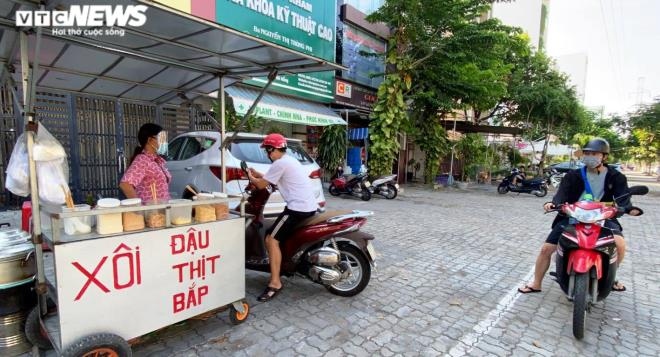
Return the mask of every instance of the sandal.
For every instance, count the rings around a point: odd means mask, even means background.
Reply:
[[[542,290],[533,288],[528,285],[526,285],[522,288],[518,288],[518,292],[523,293],[521,294],[538,293],[542,292]],[[525,289],[527,290],[522,290]]]
[[[625,286],[617,281],[613,282],[612,291],[622,292],[627,290]],[[616,287],[620,284],[621,287]]]
[[[257,300],[261,302],[265,302],[270,300],[274,298],[282,289],[282,288],[277,289],[277,288],[272,287],[268,286],[264,291],[257,299]]]

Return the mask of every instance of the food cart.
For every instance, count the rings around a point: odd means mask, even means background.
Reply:
[[[234,212],[219,220],[202,223],[173,224],[173,210],[184,208],[191,210],[199,204],[220,204],[227,199],[217,199],[210,202],[166,203],[159,205],[65,212],[59,207],[40,207],[33,150],[37,127],[36,88],[70,91],[124,101],[183,104],[217,90],[220,104],[220,131],[225,145],[225,84],[259,76],[268,76],[268,81],[245,115],[249,117],[264,93],[277,75],[340,69],[344,68],[326,60],[233,29],[211,20],[163,5],[172,1],[126,0],[114,2],[123,6],[147,6],[146,23],[138,28],[122,27],[120,37],[117,32],[64,32],[47,24],[18,27],[16,11],[46,11],[67,9],[72,5],[99,5],[95,0],[13,0],[0,2],[0,81],[10,82],[14,100],[23,99],[19,106],[25,123],[32,203],[34,256],[37,268],[35,289],[38,297],[38,306],[26,320],[26,334],[35,345],[34,354],[51,343],[62,355],[131,355],[127,340],[228,304],[232,321],[241,323],[247,316],[249,307],[245,301],[244,256],[244,218]],[[63,232],[64,221],[133,212],[162,209],[166,217],[164,227],[108,234],[89,233],[67,234]],[[43,253],[42,244],[49,246],[53,252]],[[21,83],[22,93],[15,92],[16,83]],[[223,184],[226,176],[222,149]],[[48,217],[41,223],[41,212]]]
[[[63,213],[60,207],[43,206],[42,211],[48,214],[51,228],[43,231],[44,240],[53,252],[44,254],[43,267],[50,302],[56,306],[56,311],[41,317],[44,328],[40,330],[38,308],[28,316],[27,333],[31,340],[43,340],[42,346],[48,346],[47,337],[61,355],[74,356],[105,346],[121,354],[130,350],[126,341],[200,314],[229,305],[230,320],[236,324],[245,321],[250,310],[245,296],[244,242],[245,222],[238,212],[230,213],[217,220],[197,224],[190,217],[190,212],[201,205],[227,205],[228,198],[211,200]],[[146,211],[162,211],[165,217],[164,227],[101,235],[95,232],[73,235],[66,234],[62,226],[70,221],[81,221],[90,216],[98,220],[114,215],[141,214]],[[188,211],[187,223],[179,225],[171,224],[178,219],[174,211]]]

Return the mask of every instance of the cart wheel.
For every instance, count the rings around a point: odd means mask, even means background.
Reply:
[[[52,345],[48,337],[46,332],[41,325],[39,320],[40,310],[39,306],[35,306],[28,315],[25,324],[25,331],[26,337],[31,344],[43,350],[48,350],[52,349]]]
[[[241,305],[242,304],[245,311],[244,313],[239,312],[232,304],[229,311],[230,317],[230,321],[235,325],[241,324],[247,320],[249,313],[250,310],[249,305],[246,301],[241,301]]]
[[[63,357],[131,357],[132,353],[131,349],[127,342],[122,338],[113,334],[104,333],[102,334],[96,334],[87,336],[80,339],[63,351],[61,355]]]

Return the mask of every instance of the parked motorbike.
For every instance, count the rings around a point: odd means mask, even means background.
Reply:
[[[564,204],[554,211],[561,211],[577,222],[567,225],[559,240],[557,247],[555,276],[557,281],[569,300],[573,300],[573,333],[576,339],[583,339],[586,314],[593,304],[604,299],[609,295],[616,280],[617,260],[617,253],[613,235],[611,232],[603,237],[598,238],[602,229],[609,229],[602,226],[605,220],[614,218],[624,214],[623,209],[616,206],[616,201],[624,197],[615,198],[615,206],[600,202],[582,201],[572,204]],[[643,195],[649,192],[646,186],[634,186],[629,189],[630,193],[625,195]]]
[[[556,169],[552,168],[550,171],[545,174],[546,180],[547,185],[550,185],[555,188],[558,188],[565,174],[566,173],[561,173],[556,170]]]
[[[515,173],[512,173],[501,182],[497,189],[499,194],[505,194],[509,191],[519,193],[525,193],[532,194],[538,197],[543,197],[547,195],[548,188],[545,180],[541,178],[537,178],[529,180],[522,180],[520,187],[512,184]]]
[[[291,237],[281,244],[282,255],[281,274],[287,276],[300,275],[322,285],[333,294],[346,297],[357,295],[367,286],[370,280],[372,266],[375,266],[375,251],[371,242],[375,237],[359,230],[367,221],[366,217],[373,215],[371,211],[327,211],[315,215],[300,223]],[[263,210],[270,195],[277,187],[273,186],[263,189],[258,189],[251,183],[246,187],[247,199],[244,211],[250,216],[246,222],[246,268],[252,270],[270,272],[269,260],[267,255],[264,236],[265,228]],[[248,166],[242,161],[241,166],[245,172]]]
[[[396,180],[397,175],[395,174],[380,177],[372,182],[368,189],[372,195],[375,194],[381,195],[387,199],[394,199],[398,194],[399,186]]]
[[[361,198],[362,200],[367,201],[371,199],[371,193],[369,189],[371,185],[368,180],[368,176],[366,172],[362,172],[356,175],[346,175],[337,177],[331,181],[329,188],[329,193],[334,196],[338,196],[342,194],[347,194]]]

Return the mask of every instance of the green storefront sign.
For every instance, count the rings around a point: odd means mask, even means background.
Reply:
[[[240,31],[306,54],[335,62],[336,0],[216,0],[216,21],[222,24]],[[334,98],[334,71],[327,71],[294,75],[278,76],[269,89],[275,92],[291,95],[319,102],[331,103]],[[245,83],[262,87],[267,83],[266,78],[260,77],[245,81]]]
[[[216,21],[237,30],[306,54],[334,62],[335,58],[336,0],[216,0]]]
[[[305,73],[295,75],[279,76],[274,80],[269,90],[285,94],[304,98],[315,101],[329,103],[334,100],[334,82],[335,74],[333,71]],[[244,81],[245,83],[262,87],[268,82],[265,76]]]

